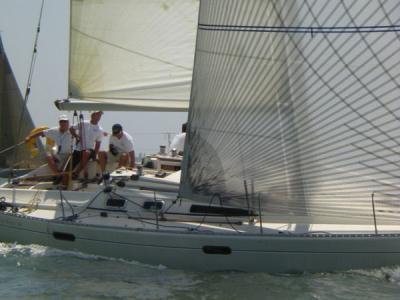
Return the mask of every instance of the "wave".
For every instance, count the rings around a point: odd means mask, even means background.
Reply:
[[[137,262],[82,253],[75,251],[62,250],[34,244],[24,245],[13,243],[0,243],[0,257],[5,257],[0,264],[0,277],[2,276],[1,271],[7,265],[8,270],[17,276],[22,277],[25,282],[25,276],[33,278],[30,283],[34,285],[38,282],[56,282],[60,285],[72,286],[77,294],[84,298],[102,298],[125,299],[134,297],[140,299],[162,299],[179,297],[186,293],[191,293],[204,282],[199,274],[169,269],[164,266],[153,266]],[[40,298],[44,295],[60,294],[68,299],[70,290],[59,291],[56,284],[52,285],[44,284],[45,288],[35,291],[35,295]]]
[[[358,275],[369,277],[372,277],[378,279],[383,279],[390,282],[400,284],[400,266],[394,266],[392,267],[384,267],[375,269],[363,270],[365,269],[347,271],[349,272],[347,273]]]
[[[94,260],[98,261],[102,260],[107,261],[117,261],[126,264],[134,265],[147,268],[159,270],[164,270],[168,267],[161,265],[156,266],[142,263],[135,261],[130,261],[122,259],[108,257],[90,254],[83,253],[78,251],[62,250],[45,246],[34,244],[24,245],[16,243],[0,243],[0,255],[4,257],[10,255],[19,255],[35,257],[72,257],[89,260]]]

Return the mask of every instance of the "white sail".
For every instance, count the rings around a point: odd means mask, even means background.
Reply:
[[[395,220],[399,217],[390,213],[389,203],[398,198],[400,170],[400,126],[399,86],[400,78],[400,25],[400,3],[396,1],[262,1],[205,0],[201,2],[193,88],[189,114],[189,130],[185,151],[186,157],[181,195],[190,198],[205,197],[207,203],[224,203],[263,212],[291,216],[313,216],[339,218],[372,220],[371,200],[373,196],[379,201],[380,220]]]
[[[72,0],[71,12],[69,85],[69,99],[56,104],[61,109],[95,109],[124,110],[175,111],[187,111],[190,94],[199,0]]]

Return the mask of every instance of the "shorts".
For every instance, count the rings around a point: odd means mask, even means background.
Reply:
[[[73,155],[73,163],[72,167],[74,168],[80,163],[82,155],[82,151],[74,150]],[[96,154],[94,150],[95,149],[88,149],[90,152],[89,161],[90,159],[95,160],[96,158]]]
[[[115,155],[110,152],[107,152],[107,158],[108,162],[113,163],[118,163],[120,159],[122,154],[125,154],[123,153],[118,153]]]

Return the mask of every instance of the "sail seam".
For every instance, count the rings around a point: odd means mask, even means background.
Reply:
[[[124,47],[120,45],[118,45],[96,37],[86,33],[82,31],[75,28],[70,29],[88,38],[109,46],[119,49],[126,52],[150,59],[151,60],[160,62],[164,64],[170,65],[175,67],[178,68],[189,71],[192,71],[192,68],[177,64],[155,57]]]

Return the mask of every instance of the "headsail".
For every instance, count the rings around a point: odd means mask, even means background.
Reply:
[[[61,109],[93,109],[122,110],[177,111],[184,111],[188,110],[193,65],[197,18],[198,18],[198,0],[72,0],[71,11],[69,89],[69,101],[58,101],[57,106]]]
[[[20,124],[21,111],[23,110],[24,101],[9,63],[0,36],[0,150],[5,152],[0,154],[0,167],[10,167],[14,164],[15,167],[22,168],[30,168],[38,165],[39,160],[32,160],[28,149],[24,147],[13,147],[21,141],[34,127],[32,119],[28,111],[25,109],[23,122]],[[19,132],[18,130],[19,126],[22,126]],[[8,152],[3,150],[5,149],[10,149]]]
[[[189,114],[189,129],[185,150],[185,164],[182,177],[181,196],[201,199],[258,210],[258,199],[263,213],[293,216],[309,216],[322,218],[372,221],[371,197],[379,202],[379,221],[398,220],[400,181],[400,3],[396,1],[267,1],[201,0],[192,93]]]

